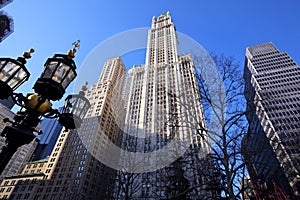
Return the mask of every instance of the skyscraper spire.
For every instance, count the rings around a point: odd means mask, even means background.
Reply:
[[[167,64],[175,62],[178,62],[178,44],[177,37],[174,25],[172,21],[171,15],[167,11],[167,15],[161,15],[157,18],[153,16],[151,29],[148,32],[148,40],[146,58],[146,65],[150,66],[160,64]]]

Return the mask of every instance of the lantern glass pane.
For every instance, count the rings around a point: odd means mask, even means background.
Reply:
[[[64,78],[68,73],[70,69],[70,66],[63,64],[65,63],[60,63],[56,70],[54,76],[53,74],[52,80],[56,81],[56,82],[61,84]],[[66,88],[63,86],[62,84],[63,88]]]
[[[84,102],[81,100],[83,99],[77,98],[76,104],[73,110],[72,111],[73,114],[79,116],[81,119],[81,113],[83,110],[82,109],[84,105]]]
[[[13,76],[13,75],[18,68],[20,66],[17,66],[14,64],[10,62],[8,62],[4,67],[3,69],[1,69],[0,75],[0,80],[4,81],[2,82],[7,82],[8,79]],[[2,61],[1,63],[1,67],[2,68],[2,64],[3,65],[5,61]]]
[[[84,100],[86,99],[83,99],[76,95],[77,96],[73,96],[70,100],[69,98],[69,105],[71,105],[70,108],[69,112],[81,118],[82,119],[83,119],[86,113],[87,109],[87,105],[88,103]]]
[[[75,77],[76,76],[73,70],[70,70],[67,75],[63,81],[63,83],[61,85],[64,87],[62,88],[67,88],[67,87],[72,81]]]
[[[69,99],[67,98],[65,101],[64,106],[62,112],[63,113],[69,113],[69,111],[71,108],[72,104],[71,104]]]
[[[6,61],[1,61],[0,66],[1,70],[0,75],[0,80],[4,82],[5,82],[13,89],[20,85],[23,81],[22,81],[27,75],[27,74],[21,67],[21,66],[14,64],[16,63],[8,62],[3,68],[3,63],[4,65]]]
[[[58,63],[57,61],[51,61],[46,67],[45,65],[44,73],[42,78],[52,78],[53,71],[54,71]]]
[[[84,106],[81,118],[83,119],[85,116],[90,106],[88,102],[85,102],[85,106]]]
[[[68,109],[69,107],[68,112],[74,114],[75,110],[76,112],[76,107],[78,99],[79,98],[77,98],[73,96],[68,100]]]
[[[13,90],[14,89],[21,85],[23,83],[25,78],[27,75],[27,74],[21,67],[14,76],[9,82],[9,84]]]

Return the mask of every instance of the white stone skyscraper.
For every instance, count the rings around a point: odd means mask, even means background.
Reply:
[[[125,126],[124,130],[125,134],[122,145],[128,151],[142,154],[143,158],[131,164],[136,167],[130,171],[134,173],[142,172],[139,177],[135,178],[140,185],[134,183],[136,190],[130,191],[131,198],[168,198],[172,196],[172,187],[177,187],[171,184],[179,184],[182,188],[187,187],[183,181],[188,179],[190,187],[194,184],[199,184],[200,178],[197,173],[194,166],[197,162],[195,156],[199,158],[199,151],[194,151],[187,156],[182,155],[184,152],[196,149],[201,146],[201,153],[207,154],[209,150],[208,146],[197,133],[197,125],[204,124],[203,114],[199,91],[194,64],[190,55],[183,55],[179,56],[178,47],[178,40],[175,27],[173,23],[169,11],[165,14],[162,14],[157,18],[153,16],[151,28],[148,32],[148,39],[145,65],[135,66],[129,70],[126,87],[128,89],[127,98]],[[177,174],[181,174],[181,179],[182,183],[174,183],[174,178]],[[191,191],[189,195],[199,195],[201,191],[196,189]],[[177,165],[173,163],[181,156],[184,161]],[[183,151],[175,151],[176,147],[182,148],[186,145]],[[176,139],[177,145],[173,143]],[[180,141],[185,144],[180,145]]]

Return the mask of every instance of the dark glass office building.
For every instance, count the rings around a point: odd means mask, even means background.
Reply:
[[[254,182],[262,179],[271,184],[279,186],[285,189],[286,194],[292,193],[299,197],[300,187],[300,123],[300,68],[286,52],[281,52],[271,43],[266,43],[247,48],[244,68],[245,90],[245,94],[247,101],[247,106],[248,110],[247,117],[249,124],[249,133],[245,136],[243,145],[245,152],[245,157],[252,163],[248,167],[250,176]]]

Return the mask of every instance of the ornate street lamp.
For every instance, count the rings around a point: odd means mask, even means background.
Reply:
[[[84,97],[85,93],[84,93],[87,89],[87,81],[83,87],[82,86],[82,91],[79,92],[79,94],[70,95],[66,98],[62,113],[59,118],[59,123],[63,125],[65,128],[70,129],[75,129],[76,127],[80,127],[81,124],[85,115],[90,107],[90,104],[88,99]]]
[[[76,66],[73,60],[75,52],[71,51],[67,55],[57,54],[47,60],[42,74],[33,87],[36,92],[46,98],[53,100],[57,100],[61,99],[65,92],[65,90],[68,86],[74,79],[77,75],[75,69],[76,71]]]
[[[34,52],[34,51],[35,50],[31,49],[29,50],[31,51],[24,53],[23,57],[19,57],[17,60],[9,58],[0,58],[0,99],[6,99],[10,96],[12,95],[13,91],[26,81],[27,81],[30,75],[28,71],[25,66],[26,62],[26,59],[31,58],[30,54]]]
[[[47,59],[44,69],[41,76],[35,83],[33,88],[36,93],[27,94],[26,96],[20,93],[13,93],[14,90],[27,80],[30,74],[25,67],[26,59],[31,58],[30,54],[34,52],[32,49],[28,52],[24,53],[23,57],[16,60],[8,58],[0,59],[0,99],[5,99],[11,96],[15,103],[22,108],[16,113],[11,126],[6,126],[0,135],[5,137],[7,145],[2,150],[0,154],[0,174],[12,156],[20,146],[30,143],[36,136],[37,131],[35,130],[42,117],[53,118],[58,118],[61,125],[68,129],[74,129],[80,127],[82,120],[90,106],[89,101],[83,96],[87,85],[83,86],[83,91],[76,95],[69,95],[65,101],[65,105],[61,113],[56,109],[53,110],[51,100],[60,100],[63,96],[68,85],[74,80],[77,75],[75,62],[73,60],[76,50],[79,46],[79,41],[73,43],[74,48],[65,55],[61,54],[56,54],[51,58]]]

